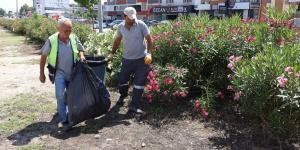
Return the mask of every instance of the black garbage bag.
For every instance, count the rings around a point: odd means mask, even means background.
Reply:
[[[82,62],[78,62],[73,70],[69,85],[67,92],[67,101],[68,109],[69,123],[75,125],[83,121],[93,118],[97,117],[105,113],[109,110],[111,102],[110,101],[110,96],[108,91],[102,81],[95,73],[92,68],[89,67],[87,63]]]

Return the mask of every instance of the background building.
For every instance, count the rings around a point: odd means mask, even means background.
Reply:
[[[68,14],[69,6],[69,0],[33,0],[33,4],[34,8],[39,15],[46,15],[50,16],[55,15]]]
[[[226,15],[230,16],[235,14],[239,14],[243,19],[254,18],[258,18],[259,14],[259,12],[260,0],[229,0],[228,7],[228,11],[226,11],[226,6],[225,4],[226,0],[201,0],[198,4],[197,2],[195,8],[200,14],[202,13],[206,13],[214,17],[221,17]]]

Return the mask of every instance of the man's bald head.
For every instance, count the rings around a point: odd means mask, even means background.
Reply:
[[[72,31],[72,21],[70,19],[64,18],[62,20],[61,18],[58,22],[58,24],[57,29],[59,30],[59,34],[61,38],[68,38]]]
[[[71,20],[67,18],[62,18],[64,19],[60,19],[58,22],[58,27],[68,26],[72,27],[72,21]]]

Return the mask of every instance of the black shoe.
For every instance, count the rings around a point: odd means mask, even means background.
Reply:
[[[73,124],[71,123],[66,123],[68,124],[64,124],[63,129],[64,132],[67,132],[73,129]]]
[[[134,118],[136,114],[136,111],[131,109],[129,109],[126,114],[128,116],[126,117],[133,118]]]
[[[146,114],[143,110],[134,108],[129,108],[128,112],[126,113],[128,114],[132,114],[145,115]]]

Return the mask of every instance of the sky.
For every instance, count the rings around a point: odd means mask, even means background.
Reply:
[[[11,11],[15,12],[16,10],[16,0],[0,0],[0,8],[4,8],[3,9],[7,11],[5,12]],[[29,6],[33,6],[33,0],[18,0],[19,5],[18,3],[19,10],[21,6],[25,4],[28,4]],[[74,3],[74,0],[70,0],[70,3]]]

